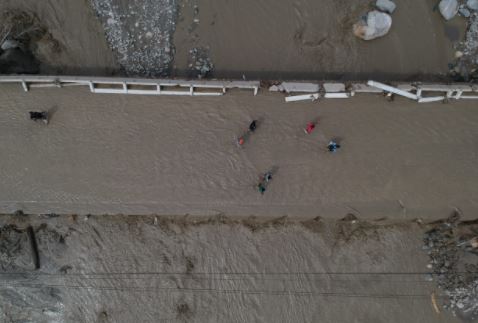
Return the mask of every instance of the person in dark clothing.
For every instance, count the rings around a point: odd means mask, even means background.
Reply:
[[[29,111],[30,119],[34,121],[38,121],[40,120],[47,124],[48,124],[48,113],[45,111],[39,111],[41,112],[35,111]]]
[[[263,179],[264,177],[264,181],[269,182],[271,179],[272,181],[272,174],[271,172],[267,172],[266,174],[265,172]]]
[[[331,152],[336,152],[341,146],[337,143],[334,141],[330,141],[328,145],[327,146],[328,150]]]
[[[266,188],[264,184],[263,183],[259,183],[258,186],[258,190],[261,194],[265,194],[264,193],[266,190]]]
[[[253,120],[250,124],[249,126],[249,130],[250,132],[254,132],[256,130],[257,126],[257,120]]]

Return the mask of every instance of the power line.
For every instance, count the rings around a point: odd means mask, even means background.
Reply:
[[[79,278],[89,280],[105,280],[109,279],[124,280],[129,279],[136,280],[154,279],[158,277],[179,276],[176,278],[184,280],[236,281],[251,280],[274,281],[325,281],[341,282],[360,281],[400,283],[414,282],[417,283],[432,283],[432,281],[425,279],[395,279],[390,279],[390,277],[412,277],[417,276],[434,275],[430,272],[409,272],[405,273],[381,272],[296,272],[278,273],[280,272],[267,273],[247,272],[194,272],[190,273],[180,272],[103,272],[77,273],[47,273],[25,272],[12,272],[6,273],[0,273],[0,279],[7,277],[9,279],[29,279],[39,277]],[[385,279],[379,279],[381,275]]]
[[[435,274],[432,272],[189,272],[156,272],[152,271],[150,272],[99,272],[77,273],[69,273],[65,274],[59,273],[31,272],[0,272],[0,275],[22,275],[69,276],[80,276],[109,275],[107,276],[114,275],[245,275],[249,276],[258,275],[268,276],[283,275],[301,275],[305,276],[326,275],[374,275],[397,276],[404,275],[402,276]],[[471,271],[458,271],[455,273],[478,273],[478,271],[475,272]]]
[[[75,289],[79,290],[84,289],[88,289],[106,291],[121,291],[144,292],[155,292],[159,291],[176,292],[207,293],[245,294],[260,295],[283,296],[315,296],[326,297],[359,298],[394,299],[409,298],[411,299],[420,298],[428,298],[431,296],[427,294],[381,294],[351,293],[325,292],[286,290],[281,291],[267,290],[252,290],[230,289],[198,288],[164,287],[118,287],[96,286],[75,285],[57,284],[12,284],[7,287],[34,288],[58,288]]]
[[[183,280],[197,280],[220,281],[245,281],[249,280],[262,281],[303,282],[320,281],[343,282],[351,282],[355,281],[370,282],[397,283],[424,283],[428,284],[434,281],[426,279],[390,279],[390,276],[386,276],[382,279],[374,277],[357,276],[348,278],[341,276],[338,278],[322,275],[318,276],[302,275],[287,275],[283,277],[263,275],[260,276],[254,275],[247,276],[241,275],[234,277],[226,277],[232,275],[224,274],[222,278],[218,275],[197,275],[193,273],[181,275],[174,274],[160,275],[150,274],[152,275],[139,275],[131,273],[127,275],[101,275],[89,274],[85,275],[79,274],[56,274],[38,275],[34,274],[22,275],[21,274],[3,275],[0,280],[4,279],[29,280],[42,276],[47,278],[49,277],[65,279],[74,279],[76,278],[86,280],[150,280],[163,278],[168,279],[176,278]]]

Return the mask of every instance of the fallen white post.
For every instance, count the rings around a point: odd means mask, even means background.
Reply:
[[[435,102],[442,101],[446,98],[443,96],[439,96],[435,97],[422,97],[418,99],[418,102],[420,103],[424,103]]]
[[[417,87],[423,91],[442,92],[446,92],[450,90],[462,91],[466,92],[470,92],[472,91],[472,87],[468,85],[458,84],[445,85],[443,84],[421,84]]]
[[[269,87],[269,91],[274,92],[282,92],[293,93],[297,92],[314,93],[318,92],[320,88],[319,84],[312,83],[298,82],[282,82],[281,84],[277,85],[273,85]]]
[[[316,93],[312,94],[302,95],[290,96],[286,97],[285,100],[287,102],[292,102],[308,100],[314,101],[319,99],[320,95],[319,93]]]
[[[29,90],[27,83],[24,81],[21,82],[23,88],[25,92],[28,92]]]
[[[193,96],[223,96],[224,94],[225,93],[217,92],[195,92],[194,91]]]
[[[325,93],[324,97],[327,98],[334,98],[338,99],[343,98],[350,98],[351,96],[351,94],[347,93]]]
[[[418,100],[418,96],[417,95],[391,86],[378,82],[372,81],[371,80],[367,82],[368,85],[374,87],[381,89],[384,91],[393,93],[399,95],[409,98],[413,100]]]

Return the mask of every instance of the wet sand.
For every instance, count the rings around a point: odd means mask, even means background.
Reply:
[[[434,7],[437,1],[429,0],[419,1],[407,0],[398,2],[396,11],[392,14],[393,22],[391,30],[385,37],[367,42],[356,38],[352,32],[352,25],[373,6],[370,0],[352,1],[324,0],[320,1],[300,0],[281,3],[271,0],[254,1],[248,0],[237,2],[210,0],[201,1],[183,0],[179,21],[174,38],[176,48],[175,63],[180,75],[187,67],[188,51],[194,47],[209,48],[212,61],[215,65],[215,76],[241,78],[243,74],[248,78],[277,79],[366,79],[371,77],[388,81],[401,79],[414,80],[440,76],[448,72],[448,65],[453,59],[453,44],[462,39],[465,31],[465,19],[457,17],[446,23]],[[198,4],[198,14],[194,15],[193,5]],[[193,22],[194,18],[199,19],[198,23]]]
[[[28,213],[159,214],[290,216],[318,216],[340,218],[350,213],[369,217],[403,219],[419,217],[436,219],[447,216],[453,208],[458,208],[468,217],[474,217],[477,210],[478,178],[477,161],[478,116],[475,102],[460,101],[449,104],[421,104],[400,99],[389,104],[381,95],[361,95],[349,100],[326,100],[315,103],[286,104],[281,94],[260,93],[256,98],[249,92],[232,92],[221,98],[192,97],[156,97],[90,94],[86,88],[37,89],[24,93],[18,85],[2,85],[0,89],[1,104],[4,108],[0,114],[2,153],[0,179],[0,211],[8,213],[21,209]],[[252,119],[263,120],[256,132],[241,150],[234,141]],[[29,109],[55,109],[49,126],[29,121],[27,115]],[[260,174],[274,167],[278,170],[264,195],[259,194],[256,189]],[[328,153],[324,147],[332,137],[341,137],[342,149],[334,154]],[[320,122],[316,130],[308,137],[302,129],[307,122],[318,117]]]

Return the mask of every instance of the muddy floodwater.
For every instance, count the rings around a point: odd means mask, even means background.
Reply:
[[[284,322],[444,323],[478,322],[478,116],[476,102],[465,100],[420,104],[400,97],[389,101],[381,94],[360,94],[347,100],[285,103],[283,93],[268,93],[265,81],[256,97],[249,91],[232,90],[219,97],[182,97],[94,94],[81,85],[58,88],[32,87],[26,93],[18,83],[0,85],[0,322],[77,322]],[[16,73],[26,66],[36,73],[157,77],[263,79],[405,80],[409,81],[473,79],[477,62],[477,13],[467,20],[459,16],[447,22],[440,15],[435,0],[398,0],[391,30],[386,36],[366,43],[353,35],[352,26],[374,6],[369,0],[220,0],[1,0],[0,5],[0,32],[5,32],[5,24],[20,21],[30,28],[28,42],[16,49],[0,49],[0,74],[6,66]],[[29,120],[29,111],[49,111],[49,124]],[[5,64],[5,57],[25,50],[18,64]],[[335,153],[326,148],[331,140],[341,145]],[[311,121],[317,126],[309,133],[304,130]],[[246,129],[254,119],[257,125],[251,133]]]
[[[434,103],[422,105],[401,98],[389,103],[382,95],[358,95],[352,99],[301,103],[289,105],[281,94],[261,93],[254,97],[252,91],[233,91],[222,97],[164,97],[91,94],[87,87],[34,89],[26,94],[19,85],[0,86],[1,102],[6,109],[0,112],[2,156],[0,211],[10,213],[20,209],[28,213],[133,214],[207,215],[320,216],[339,218],[350,212],[379,217],[388,216],[399,219],[427,218],[432,219],[444,217],[456,207],[467,217],[474,217],[477,210],[478,182],[477,155],[475,149],[478,136],[478,114],[470,101],[458,101],[450,104]],[[27,114],[33,108],[52,111],[49,126],[28,120]],[[236,142],[254,118],[258,120],[258,127],[241,148]],[[264,194],[258,192],[257,187],[262,175],[269,170],[274,170],[273,178]],[[330,139],[338,140],[343,148],[331,154],[326,147]],[[316,129],[308,136],[303,129],[310,120],[319,120]]]
[[[423,248],[423,233],[431,227],[413,222],[398,224],[360,221],[351,216],[340,221],[330,221],[314,218],[295,220],[284,218],[267,219],[214,217],[210,218],[174,218],[155,216],[128,217],[122,216],[27,216],[18,214],[0,217],[2,228],[0,232],[1,300],[0,316],[4,322],[32,321],[37,322],[350,322],[461,322],[442,308],[447,299],[432,280],[427,266],[429,259]],[[31,227],[35,234],[40,269],[35,269],[26,227]]]
[[[459,17],[447,22],[441,17],[433,0],[416,1],[410,0],[401,1],[393,15],[392,29],[385,37],[367,42],[356,38],[352,32],[352,26],[373,7],[371,1],[302,0],[280,3],[270,0],[255,1],[247,0],[237,2],[210,0],[163,0],[159,1],[141,0],[134,1],[112,0],[69,1],[49,0],[39,2],[24,0],[4,0],[0,5],[0,10],[19,10],[35,16],[57,45],[53,51],[43,40],[34,45],[34,53],[40,61],[40,72],[44,74],[71,74],[164,76],[193,77],[199,75],[222,78],[295,79],[366,79],[372,77],[381,80],[412,80],[443,79],[449,71],[457,45],[465,37],[466,19]]]
[[[352,32],[352,25],[373,6],[369,0],[339,1],[334,0],[312,1],[306,0],[278,2],[271,0],[256,1],[250,0],[235,2],[208,0],[204,1],[184,0],[174,38],[176,48],[175,65],[180,75],[185,68],[189,49],[194,47],[207,48],[215,65],[216,75],[222,77],[274,78],[305,79],[323,78],[330,79],[364,79],[372,77],[386,80],[397,79],[421,79],[445,74],[453,57],[453,44],[462,39],[465,29],[465,19],[456,19],[446,23],[435,8],[436,2],[431,0],[417,1],[410,0],[400,1],[393,15],[393,23],[390,33],[385,37],[368,42],[356,38]]]

